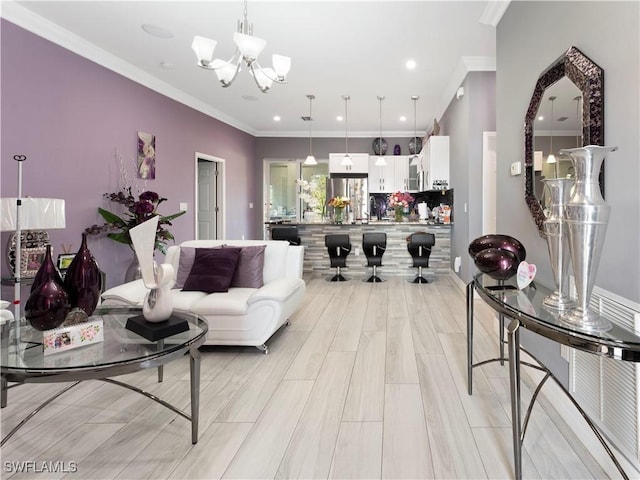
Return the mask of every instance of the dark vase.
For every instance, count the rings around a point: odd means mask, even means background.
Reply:
[[[37,272],[33,280],[30,291],[32,293],[37,289],[40,284],[44,282],[47,278],[53,277],[59,285],[63,285],[63,280],[55,266],[52,259],[51,252],[51,245],[47,245],[45,258],[41,266]]]
[[[478,253],[486,249],[492,248],[510,251],[516,256],[519,262],[524,261],[526,257],[526,250],[522,243],[516,239],[510,236],[502,234],[491,234],[478,237],[469,244],[468,251],[471,257],[475,259]]]
[[[394,147],[394,155],[401,155],[401,148],[399,144],[396,144]]]
[[[99,300],[101,281],[99,268],[93,256],[87,247],[87,234],[83,232],[81,247],[70,264],[65,276],[64,286],[68,293],[70,302],[72,308],[80,308],[89,316],[93,313]]]
[[[35,329],[43,331],[55,328],[61,325],[70,309],[69,297],[65,291],[59,275],[55,268],[51,259],[50,247],[48,245],[45,260],[36,275],[38,282],[35,289],[33,289],[25,305],[25,317]]]
[[[516,274],[520,262],[517,256],[512,251],[494,248],[489,248],[479,252],[474,258],[474,262],[477,268],[482,272],[497,280],[505,280]]]

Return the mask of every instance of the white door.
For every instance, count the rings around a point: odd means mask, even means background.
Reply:
[[[198,158],[197,165],[198,170],[197,177],[198,190],[197,233],[197,238],[204,240],[222,238],[221,225],[222,216],[221,213],[221,187],[219,162]]]
[[[496,132],[483,132],[483,187],[482,192],[483,212],[482,231],[483,235],[496,233],[496,187],[497,180],[496,151]]]

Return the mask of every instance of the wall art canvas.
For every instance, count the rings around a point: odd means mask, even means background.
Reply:
[[[156,159],[155,140],[155,136],[151,134],[143,132],[138,132],[137,163],[138,177],[144,179],[155,179]]]

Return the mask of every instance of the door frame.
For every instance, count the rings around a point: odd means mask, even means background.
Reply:
[[[483,152],[482,175],[482,234],[492,234],[496,233],[497,223],[497,199],[496,195],[497,175],[497,153],[496,142],[497,140],[495,131],[483,131]]]
[[[225,159],[199,152],[195,152],[194,164],[195,172],[194,176],[195,182],[194,190],[195,194],[194,203],[195,207],[193,216],[194,224],[194,239],[198,239],[198,221],[197,217],[199,208],[198,163],[198,159],[217,163],[219,179],[220,177],[219,187],[216,191],[216,200],[219,207],[219,213],[216,226],[217,235],[221,240],[226,238],[225,220],[226,216],[226,202],[224,201],[226,197],[226,178]]]

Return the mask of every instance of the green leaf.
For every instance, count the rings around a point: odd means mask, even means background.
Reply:
[[[107,237],[117,242],[129,245],[131,244],[131,242],[130,237],[125,233],[121,232],[119,233],[108,233]]]
[[[122,227],[126,226],[126,221],[120,217],[106,210],[99,207],[97,212],[104,218],[106,222],[118,226]]]
[[[169,222],[176,218],[177,218],[186,213],[186,211],[181,211],[174,214],[166,216],[161,216],[160,221],[163,222]]]

